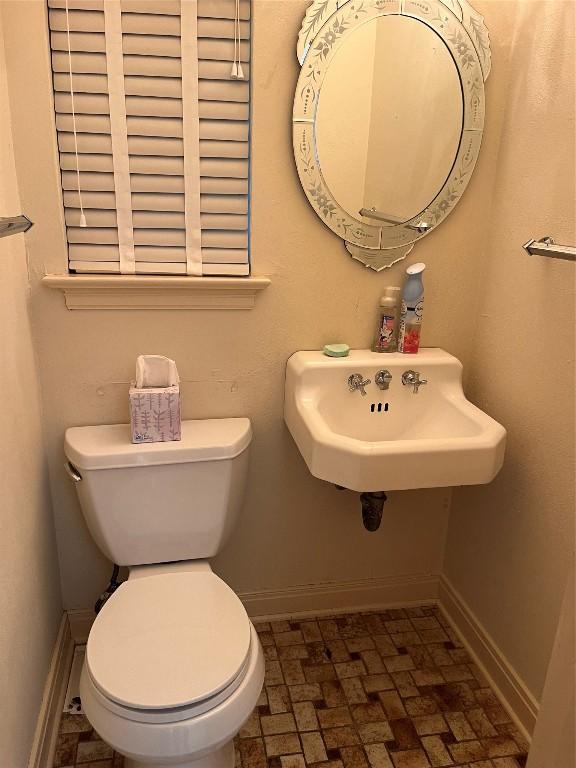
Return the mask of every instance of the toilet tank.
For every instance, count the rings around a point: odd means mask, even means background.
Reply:
[[[97,545],[110,560],[121,565],[135,565],[212,558],[223,547],[234,525],[244,497],[251,433],[250,421],[244,418],[183,421],[181,440],[161,443],[132,444],[130,425],[115,425],[71,428],[66,431],[65,448],[69,473],[74,477],[81,506],[88,527]]]

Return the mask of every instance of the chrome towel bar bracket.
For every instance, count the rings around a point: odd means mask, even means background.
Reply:
[[[29,218],[23,215],[12,217],[0,217],[0,238],[9,236],[13,234],[22,233],[28,231],[33,226],[33,222]]]
[[[555,243],[552,237],[547,236],[537,241],[532,238],[522,246],[529,255],[536,255],[572,261],[576,261],[576,247],[571,246],[559,245]]]

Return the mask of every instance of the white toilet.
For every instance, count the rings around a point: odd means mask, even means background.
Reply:
[[[126,758],[126,768],[192,768],[232,768],[234,761],[233,738],[249,716],[259,697],[264,679],[263,653],[255,631],[238,597],[211,569],[207,560],[220,551],[232,528],[243,500],[252,430],[248,418],[183,421],[181,441],[132,445],[129,425],[70,428],[66,431],[65,446],[68,473],[73,477],[87,524],[101,551],[114,563],[129,566],[129,577],[104,604],[90,631],[80,686],[83,708],[90,722],[103,739]]]

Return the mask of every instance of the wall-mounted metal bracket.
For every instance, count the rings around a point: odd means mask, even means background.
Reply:
[[[0,217],[0,238],[28,231],[33,226],[33,222],[23,214],[15,217]]]
[[[552,237],[547,236],[537,241],[532,238],[522,246],[529,255],[538,255],[572,261],[576,261],[576,247],[556,244]]]

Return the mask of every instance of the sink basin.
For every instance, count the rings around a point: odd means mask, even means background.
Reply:
[[[358,492],[466,485],[489,483],[502,467],[505,447],[506,429],[466,399],[462,389],[462,365],[458,359],[439,348],[421,349],[415,356],[396,353],[380,354],[365,350],[354,350],[346,358],[330,358],[319,352],[298,351],[289,358],[286,371],[284,419],[312,475],[316,477]],[[416,394],[413,386],[402,384],[402,374],[408,370],[416,370],[427,383],[420,386]],[[349,389],[348,377],[356,372],[371,382],[365,386],[366,395]],[[381,390],[375,383],[376,372],[386,368],[392,376],[388,390]]]

